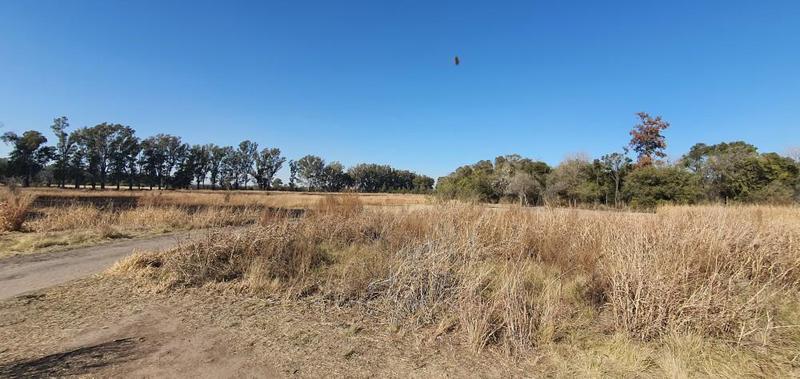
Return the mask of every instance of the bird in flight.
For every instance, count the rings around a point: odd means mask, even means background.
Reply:
[[[454,62],[457,67],[460,63],[460,58],[457,56],[454,57]]]

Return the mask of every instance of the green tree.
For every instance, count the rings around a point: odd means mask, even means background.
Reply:
[[[212,167],[212,149],[216,146],[210,145],[196,145],[191,146],[188,153],[188,161],[190,163],[192,174],[196,183],[196,188],[200,189],[208,174]],[[213,178],[212,183],[215,178]]]
[[[594,203],[600,200],[602,191],[594,175],[595,171],[593,166],[586,157],[580,156],[576,156],[565,160],[558,165],[547,177],[546,196],[548,203],[555,204],[564,204],[572,206],[582,203]]]
[[[324,166],[322,171],[321,184],[322,189],[329,192],[338,192],[352,185],[352,178],[345,172],[344,167],[340,162],[334,161]]]
[[[166,160],[166,151],[161,139],[157,136],[152,136],[144,139],[141,143],[140,168],[140,173],[145,179],[145,181],[151,190],[155,184],[161,190],[163,183],[163,179],[161,176],[164,171],[163,167]]]
[[[12,150],[9,155],[8,166],[7,172],[11,176],[19,176],[23,178],[23,186],[27,187],[31,185],[32,180],[52,158],[55,152],[54,148],[46,146],[47,138],[43,136],[40,132],[33,130],[29,130],[20,135],[13,132],[8,132],[2,135],[1,140],[7,144],[12,145]]]
[[[602,173],[613,183],[614,205],[619,207],[620,201],[620,192],[623,179],[632,168],[632,160],[626,156],[627,150],[622,153],[616,152],[614,153],[603,155],[599,161]]]
[[[651,208],[663,203],[692,204],[702,199],[702,191],[696,176],[678,167],[668,167],[649,166],[636,169],[629,174],[623,187],[623,193],[626,200],[632,207]]]
[[[239,181],[240,177],[239,172],[241,165],[239,161],[241,155],[232,147],[228,146],[223,148],[225,152],[223,158],[220,173],[219,183],[221,187],[229,189],[239,187]]]
[[[274,177],[286,160],[286,158],[282,157],[280,149],[274,148],[264,148],[257,156],[255,162],[255,170],[253,175],[260,189],[270,189]]]
[[[299,170],[298,166],[297,161],[291,160],[289,162],[290,173],[289,184],[290,189],[293,190],[296,188],[296,184],[298,179],[298,170]]]
[[[55,159],[53,175],[61,188],[65,187],[67,178],[70,174],[70,160],[76,146],[76,142],[66,130],[70,126],[67,117],[63,116],[55,119],[51,128],[57,139],[57,143],[55,148],[54,161]]]
[[[109,166],[113,155],[119,147],[114,144],[121,138],[120,134],[127,133],[127,127],[118,124],[102,123],[92,127],[80,128],[76,134],[78,144],[82,147],[86,154],[87,168],[89,175],[92,188],[95,188],[96,184],[99,180],[100,188],[104,189],[108,178],[109,170]]]
[[[210,180],[213,189],[215,189],[219,179],[222,173],[222,167],[229,150],[223,147],[218,146],[214,144],[210,144],[208,148],[209,152],[209,166],[208,164]]]
[[[320,157],[312,155],[307,155],[297,160],[297,174],[298,178],[308,190],[312,191],[321,189],[325,182],[324,169],[325,171],[325,161]]]
[[[183,143],[180,137],[166,134],[160,134],[156,136],[158,140],[159,146],[164,152],[165,159],[160,176],[165,183],[173,186],[173,188],[179,186],[174,179],[173,173],[182,167],[182,165],[187,156],[188,148],[189,148],[187,144]]]
[[[118,191],[122,180],[127,179],[129,189],[132,189],[136,168],[135,163],[141,149],[139,138],[135,136],[135,132],[131,127],[127,126],[118,125],[111,141],[111,153],[109,162],[111,177],[115,184]]]
[[[236,170],[236,174],[241,180],[246,188],[248,184],[250,176],[254,171],[254,166],[258,153],[258,144],[249,140],[245,140],[239,144],[239,148],[237,152],[238,158],[237,160],[238,166]],[[237,188],[238,186],[238,179],[237,181]]]

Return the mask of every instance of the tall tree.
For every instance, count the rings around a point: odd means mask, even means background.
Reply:
[[[226,148],[221,147],[214,144],[210,144],[208,150],[209,148],[209,166],[208,164],[210,180],[213,190],[215,188],[221,175],[222,166],[226,155],[228,151]]]
[[[289,185],[290,189],[294,190],[296,188],[296,184],[298,175],[298,166],[297,161],[293,160],[290,160],[289,163],[290,172]]]
[[[9,155],[8,170],[11,175],[23,177],[23,185],[26,187],[30,186],[33,177],[39,173],[47,162],[52,159],[54,152],[54,148],[46,146],[47,138],[37,131],[30,130],[25,132],[20,136],[13,132],[8,132],[4,134],[0,138],[4,142],[13,146]]]
[[[616,152],[602,156],[599,161],[601,165],[601,171],[610,178],[614,185],[614,205],[619,207],[620,199],[620,193],[623,177],[629,172],[631,164],[631,159],[626,156],[627,149],[622,153]]]
[[[55,147],[55,153],[54,155],[55,165],[53,174],[60,187],[65,187],[66,181],[69,174],[69,169],[70,159],[75,149],[76,142],[66,130],[70,126],[67,117],[63,116],[55,119],[51,128],[57,139],[57,143]]]
[[[656,159],[666,157],[664,151],[667,145],[664,137],[661,133],[671,125],[659,116],[653,118],[645,112],[640,112],[635,115],[639,118],[639,124],[635,125],[634,129],[630,131],[631,139],[629,145],[633,151],[637,153],[637,166],[642,167],[652,165]]]
[[[189,162],[191,162],[192,173],[196,182],[196,188],[200,189],[207,176],[210,169],[211,161],[211,153],[212,145],[193,145],[189,150]]]
[[[166,159],[166,152],[158,136],[152,136],[146,138],[141,142],[140,173],[146,180],[146,184],[152,189],[155,184],[161,189],[163,182],[162,174]]]
[[[99,181],[101,189],[104,189],[106,184],[109,170],[109,164],[115,149],[114,142],[125,127],[118,124],[102,123],[92,127],[82,128],[79,134],[79,138],[78,143],[84,146],[87,156],[87,170],[91,179],[91,184],[94,189],[97,181]]]
[[[320,189],[324,183],[324,175],[325,163],[323,159],[317,156],[311,155],[307,155],[296,161],[298,177],[308,190],[314,191]]]
[[[135,132],[130,126],[118,126],[111,142],[112,151],[110,159],[110,166],[111,176],[116,185],[116,189],[120,189],[120,184],[123,179],[127,179],[129,188],[132,189],[135,171],[135,163],[141,148],[139,138],[135,136]]]
[[[260,189],[269,189],[275,174],[279,171],[286,159],[280,155],[281,153],[279,148],[263,148],[256,158],[255,163],[255,170],[253,175]]]
[[[338,192],[352,185],[352,178],[345,172],[344,167],[340,162],[334,161],[324,166],[320,180],[320,185],[325,191],[332,192]]]
[[[76,143],[75,144],[69,162],[69,177],[74,181],[74,188],[79,188],[85,178],[86,160],[87,155],[85,146],[82,142],[83,129],[77,129],[70,133],[69,138]]]
[[[258,144],[249,140],[240,142],[238,152],[237,150],[238,160],[237,175],[243,183],[245,188],[247,187],[250,177],[254,170],[254,164],[258,155]]]
[[[219,183],[221,187],[229,189],[239,187],[239,181],[240,177],[238,174],[241,167],[239,160],[240,156],[234,148],[230,146],[223,147],[224,153],[220,172]]]
[[[520,202],[520,205],[525,206],[529,204],[528,200],[530,195],[539,192],[540,188],[539,182],[535,180],[531,174],[524,172],[518,172],[511,176],[508,182],[506,189],[507,193],[517,196]]]
[[[182,142],[180,137],[166,134],[159,134],[157,137],[159,141],[159,145],[163,148],[165,155],[164,165],[162,167],[163,170],[160,176],[164,180],[166,184],[172,184],[172,177],[174,170],[178,169],[186,158],[186,154],[188,150],[188,145],[183,143]]]

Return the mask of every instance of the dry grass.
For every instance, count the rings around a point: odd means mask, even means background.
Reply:
[[[294,192],[232,191],[123,191],[66,190],[53,188],[3,188],[0,204],[0,219],[3,229],[12,232],[0,235],[0,256],[43,251],[96,244],[112,239],[137,237],[190,229],[245,225],[270,218],[297,217],[307,208],[320,213],[342,212],[345,207],[357,206],[349,212],[359,212],[365,208],[388,207],[398,210],[427,205],[429,197],[422,195],[368,194],[333,196],[327,194]]]
[[[35,198],[32,194],[22,192],[15,186],[0,188],[0,231],[21,231],[30,211],[31,206]]]
[[[122,190],[77,190],[50,188],[31,188],[23,191],[45,198],[51,197],[64,198],[98,198],[102,199],[117,198],[135,200],[139,205],[174,206],[258,206],[276,208],[313,208],[320,203],[321,199],[329,198],[332,194],[307,192],[251,191],[178,190],[162,191],[136,190],[132,191]],[[357,197],[364,207],[410,206],[428,204],[433,201],[431,196],[416,194],[402,194],[360,193],[339,195],[343,197]]]
[[[320,299],[333,305],[361,307],[364,311],[382,313],[396,329],[432,337],[450,335],[458,338],[474,351],[500,350],[512,357],[536,356],[557,374],[630,376],[646,370],[657,376],[720,375],[742,373],[797,374],[800,345],[800,270],[800,215],[797,208],[763,207],[662,208],[654,215],[518,208],[502,211],[452,204],[408,212],[389,212],[366,209],[354,198],[323,198],[318,211],[298,220],[274,215],[262,218],[262,224],[233,235],[212,234],[208,239],[163,252],[139,254],[117,265],[112,272],[130,275],[142,281],[142,287],[163,290],[182,286],[223,285],[253,294],[287,300],[301,298]],[[686,351],[709,351],[704,357],[682,353]]]

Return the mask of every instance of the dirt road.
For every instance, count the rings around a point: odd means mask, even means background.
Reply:
[[[192,231],[159,236],[145,239],[126,240],[115,243],[58,252],[23,255],[0,259],[0,300],[12,297],[29,292],[53,286],[101,272],[123,257],[137,251],[151,250],[167,248],[175,245],[179,242],[191,239],[203,235],[205,231]]]

